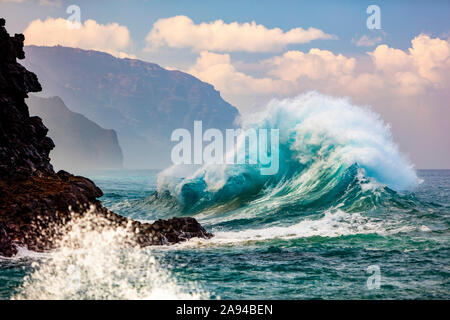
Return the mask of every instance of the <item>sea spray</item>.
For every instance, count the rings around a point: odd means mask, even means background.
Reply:
[[[200,289],[195,283],[182,283],[176,280],[167,270],[167,266],[160,265],[149,248],[143,249],[133,243],[131,231],[127,226],[119,227],[110,224],[106,221],[99,221],[100,217],[92,213],[93,208],[83,216],[68,223],[64,228],[63,232],[64,236],[58,241],[56,250],[43,254],[32,264],[32,270],[24,279],[23,283],[12,298],[17,299],[194,299],[209,298],[208,294]],[[99,224],[104,227],[99,229]]]

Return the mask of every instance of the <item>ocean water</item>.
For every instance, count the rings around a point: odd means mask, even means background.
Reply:
[[[21,298],[136,298],[211,298],[234,299],[381,299],[450,299],[450,204],[450,170],[419,170],[418,175],[423,181],[413,192],[403,195],[392,194],[385,200],[390,206],[347,214],[340,210],[333,213],[306,214],[304,219],[290,226],[276,223],[267,218],[268,228],[245,230],[240,221],[217,218],[207,213],[201,213],[197,217],[206,228],[217,236],[210,240],[192,240],[184,244],[167,247],[141,249],[126,253],[127,259],[122,260],[110,252],[116,241],[105,241],[102,236],[88,237],[86,253],[58,253],[55,261],[47,263],[48,255],[22,251],[19,256],[12,259],[0,258],[0,299]],[[105,192],[103,199],[105,205],[119,213],[138,219],[151,221],[159,217],[158,212],[148,209],[148,201],[156,187],[156,171],[107,171],[89,174]],[[370,275],[366,269],[371,265],[380,266],[380,288],[368,289],[367,282]],[[67,282],[80,272],[78,267],[81,271],[82,290],[68,286]],[[167,274],[164,283],[156,281],[163,270]],[[174,211],[163,216],[182,215]],[[36,277],[30,280],[26,276]]]
[[[50,298],[61,299],[371,299],[450,299],[450,170],[415,170],[393,142],[388,128],[377,115],[368,109],[354,106],[344,99],[335,99],[311,93],[293,99],[274,101],[260,116],[242,120],[242,128],[280,128],[280,167],[277,175],[263,176],[257,165],[206,165],[199,167],[173,166],[163,171],[135,170],[87,172],[83,174],[93,179],[104,192],[103,204],[117,213],[143,221],[180,216],[193,216],[209,231],[216,235],[211,239],[194,239],[178,245],[144,248],[120,247],[127,239],[127,229],[88,230],[89,218],[74,223],[58,250],[40,254],[21,249],[19,256],[10,259],[0,258],[0,299]]]

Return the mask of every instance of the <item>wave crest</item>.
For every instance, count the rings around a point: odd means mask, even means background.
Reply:
[[[278,205],[300,203],[333,203],[345,193],[349,193],[350,186],[359,186],[360,191],[368,191],[367,186],[386,187],[396,190],[408,190],[419,182],[413,167],[399,151],[393,141],[389,128],[376,113],[367,108],[352,105],[347,99],[334,98],[314,92],[310,92],[291,99],[273,100],[257,115],[241,119],[242,129],[279,129],[280,137],[280,169],[277,175],[263,176],[256,165],[204,165],[196,168],[176,165],[165,170],[158,176],[158,193],[168,193],[180,203],[186,211],[194,211],[229,202],[239,206],[250,201],[258,201],[267,200]]]

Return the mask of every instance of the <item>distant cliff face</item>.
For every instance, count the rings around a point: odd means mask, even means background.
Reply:
[[[43,94],[47,96],[60,96],[73,111],[83,114],[103,127],[116,130],[124,153],[125,166],[139,168],[161,168],[170,164],[170,151],[173,144],[170,140],[171,132],[177,128],[192,129],[194,120],[203,120],[203,128],[217,128],[222,130],[234,127],[234,120],[238,114],[238,110],[222,99],[219,93],[211,85],[183,72],[166,70],[155,64],[129,59],[118,59],[108,54],[58,46],[54,47],[44,47],[30,46],[25,48],[26,54],[25,66],[39,75],[43,88]]]
[[[123,164],[123,160],[122,151],[119,145],[116,132],[113,130],[104,129],[81,114],[70,111],[64,103],[59,97],[45,98],[31,96],[27,101],[31,115],[36,115],[41,118],[49,130],[48,135],[55,143],[56,147],[50,152],[51,162],[55,168],[69,170],[73,171],[91,169],[106,169],[121,168]]]

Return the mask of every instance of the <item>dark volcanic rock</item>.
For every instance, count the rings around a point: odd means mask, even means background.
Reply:
[[[49,154],[54,145],[53,141],[46,136],[48,131],[39,117],[30,117],[25,100],[28,93],[41,91],[41,87],[35,74],[28,71],[15,60],[24,58],[23,45],[24,37],[20,33],[11,38],[5,28],[5,20],[0,18],[0,255],[11,256],[17,252],[15,244],[26,245],[29,249],[39,251],[51,249],[55,246],[55,241],[61,234],[62,227],[76,217],[83,216],[89,207],[94,206],[93,214],[99,216],[99,221],[104,221],[113,226],[130,226],[135,243],[143,246],[176,243],[194,237],[211,237],[194,218],[174,218],[167,221],[160,220],[152,224],[136,222],[105,209],[97,199],[103,193],[91,180],[62,171],[55,173],[49,159]],[[99,222],[97,226],[101,227],[104,222]]]
[[[24,101],[28,92],[36,92],[42,90],[35,74],[28,71],[22,66],[16,62],[16,57],[20,59],[24,58],[23,44],[24,36],[20,34],[10,37],[5,28],[3,19],[0,23],[0,119],[0,177],[24,175],[25,176],[32,174],[36,170],[51,173],[53,169],[49,161],[49,152],[54,146],[52,140],[46,136],[47,130],[39,117],[29,117],[28,108]]]
[[[18,249],[14,246],[13,241],[8,234],[6,225],[4,223],[0,222],[0,253],[5,256],[12,256],[16,254]]]

